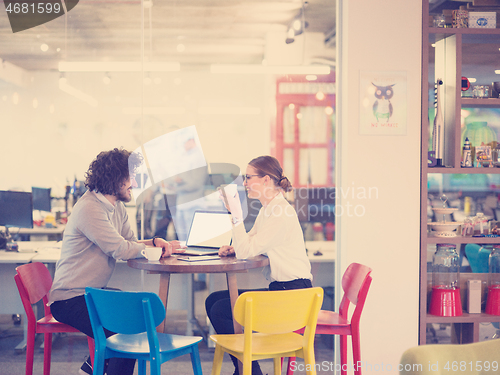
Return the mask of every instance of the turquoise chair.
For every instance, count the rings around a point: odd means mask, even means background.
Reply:
[[[150,361],[150,375],[161,375],[161,364],[167,361],[185,354],[190,354],[194,375],[202,375],[198,344],[202,339],[201,337],[183,336],[159,333],[156,332],[156,327],[165,319],[165,309],[160,299],[156,294],[149,292],[130,292],[99,289],[87,287],[85,296],[95,340],[94,375],[103,375],[105,359],[114,357],[127,358],[134,358],[138,360],[138,375],[146,375],[146,361]],[[104,328],[118,334],[106,338]]]

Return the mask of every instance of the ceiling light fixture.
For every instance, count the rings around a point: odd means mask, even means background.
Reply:
[[[79,99],[87,103],[93,107],[97,107],[98,106],[98,102],[96,99],[89,95],[75,88],[67,83],[67,79],[65,77],[61,77],[59,80],[59,87],[62,91]]]
[[[197,112],[201,115],[261,115],[261,109],[257,107],[199,107]]]
[[[293,18],[288,27],[287,31],[286,44],[294,43],[296,36],[301,35],[308,26],[308,22],[305,19],[305,12],[304,12],[307,2],[302,4],[302,8],[297,15]]]
[[[143,70],[142,62],[73,62],[61,61],[58,65],[59,72],[139,72]],[[167,72],[171,72],[180,71],[180,62],[144,62],[144,71]]]
[[[128,115],[139,115],[143,114],[150,115],[158,115],[162,114],[173,115],[180,115],[185,114],[187,108],[183,107],[126,107],[122,109],[122,113]]]
[[[109,74],[109,73],[106,72],[102,80],[105,85],[109,85],[111,82],[111,78]]]
[[[264,66],[262,65],[240,64],[212,64],[210,68],[211,73],[216,74],[274,74],[278,75],[295,74],[318,75],[326,75],[330,74],[330,66],[324,65],[297,65],[299,66],[291,65],[274,65],[276,66],[268,65]]]

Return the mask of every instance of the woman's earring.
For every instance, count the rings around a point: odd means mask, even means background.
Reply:
[[[266,186],[266,183],[264,181],[263,185]]]

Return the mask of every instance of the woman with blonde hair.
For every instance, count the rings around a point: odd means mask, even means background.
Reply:
[[[271,156],[261,156],[249,161],[244,178],[244,184],[249,198],[258,199],[262,205],[253,227],[248,233],[245,231],[241,206],[238,195],[234,197],[228,197],[229,208],[233,217],[233,246],[223,246],[219,251],[220,256],[235,255],[239,260],[261,255],[269,257],[269,266],[264,269],[264,274],[270,282],[268,290],[282,290],[306,288],[312,287],[311,266],[306,253],[302,230],[295,210],[286,200],[282,193],[292,190],[292,186],[288,178],[283,175],[283,171],[277,159]],[[207,314],[217,334],[227,334],[234,333],[231,307],[228,291],[217,291],[208,296],[205,303]],[[252,365],[252,374],[262,375],[258,362],[254,361]],[[237,359],[231,356],[236,368],[234,374],[238,375]],[[240,294],[246,290],[239,290]]]

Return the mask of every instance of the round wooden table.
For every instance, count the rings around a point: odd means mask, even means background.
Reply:
[[[234,256],[230,257],[222,257],[217,260],[187,262],[179,259],[188,257],[180,254],[166,258],[160,259],[160,261],[149,262],[145,258],[128,260],[128,265],[132,268],[146,270],[150,273],[155,273],[160,274],[159,296],[163,302],[167,311],[168,291],[171,273],[187,273],[191,274],[200,273],[226,273],[226,276],[231,303],[233,309],[238,295],[237,279],[236,274],[246,272],[250,269],[263,267],[269,264],[269,259],[264,256],[259,256],[243,260],[236,259]],[[239,324],[233,321],[235,333],[242,333],[242,329]],[[166,317],[164,321],[159,327],[160,332],[166,332]]]

